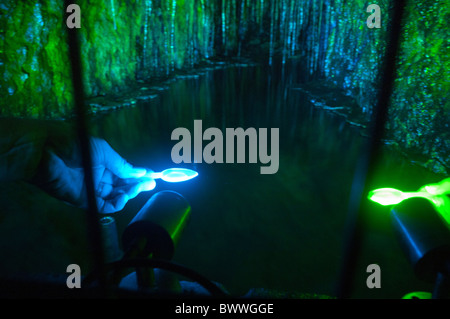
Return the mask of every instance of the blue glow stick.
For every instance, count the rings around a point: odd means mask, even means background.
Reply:
[[[167,182],[181,182],[189,180],[199,175],[196,171],[190,169],[180,168],[168,168],[170,169],[166,169],[161,172],[152,172],[147,175],[145,176],[147,176],[154,179],[161,179]]]

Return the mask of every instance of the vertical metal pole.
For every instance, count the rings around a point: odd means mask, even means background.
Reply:
[[[382,70],[380,88],[377,105],[373,113],[370,140],[366,146],[366,150],[360,159],[355,174],[351,191],[348,215],[347,236],[344,248],[343,262],[337,289],[337,298],[349,298],[353,288],[355,272],[363,238],[365,223],[365,202],[363,198],[368,192],[368,183],[372,178],[373,171],[378,160],[381,146],[381,139],[383,136],[385,123],[387,119],[389,102],[393,88],[394,81],[396,73],[396,61],[402,27],[402,21],[406,0],[391,1],[393,8],[388,42],[386,47],[384,63]]]
[[[77,126],[77,135],[80,147],[82,162],[85,178],[84,180],[87,193],[88,206],[87,219],[88,234],[91,246],[95,270],[98,273],[100,292],[105,294],[106,283],[104,269],[104,254],[102,248],[102,243],[101,230],[98,218],[98,210],[95,197],[95,193],[93,179],[91,153],[89,137],[86,117],[87,115],[85,106],[84,91],[82,79],[82,69],[79,40],[77,28],[67,28],[68,34],[68,45],[71,68],[76,120]],[[64,24],[67,16],[66,9],[71,4],[76,4],[76,0],[64,0]]]

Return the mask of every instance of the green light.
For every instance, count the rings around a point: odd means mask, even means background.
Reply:
[[[450,194],[450,178],[447,178],[436,184],[431,184],[423,186],[419,191],[423,191],[423,190],[433,195],[439,195]]]
[[[446,195],[450,194],[450,178],[447,178],[438,183],[425,185],[420,188],[417,192],[405,192],[392,188],[381,188],[370,191],[367,198],[384,206],[395,205],[406,199],[414,197],[420,197],[425,198],[431,201],[438,212],[445,221],[450,225],[450,198]]]
[[[416,292],[412,292],[407,294],[402,297],[402,299],[432,299],[432,295],[430,292],[426,292],[418,291]]]
[[[406,199],[413,197],[423,197],[428,199],[433,196],[426,192],[403,192],[399,190],[392,188],[382,188],[374,190],[369,192],[368,198],[373,201],[385,206],[390,205],[394,205],[399,203]]]

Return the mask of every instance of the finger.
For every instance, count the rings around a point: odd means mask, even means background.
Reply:
[[[147,171],[145,168],[141,168],[135,167],[130,164],[126,161],[122,166],[115,171],[113,171],[118,177],[123,178],[140,178],[146,175]]]
[[[142,177],[147,178],[152,178],[152,173],[153,175],[154,171],[150,169],[146,169],[146,174]]]
[[[145,179],[140,182],[138,187],[137,189],[137,193],[136,195],[140,193],[141,192],[153,190],[156,186],[156,184],[155,180],[151,179]]]
[[[97,203],[99,212],[102,213],[106,214],[118,212],[124,208],[129,199],[128,195],[126,194],[119,194],[116,196],[111,198],[105,199],[101,198],[97,198]]]
[[[148,191],[152,190],[156,187],[156,183],[154,179],[149,179],[151,180],[145,180],[141,182],[141,191]]]
[[[106,198],[113,192],[114,188],[112,184],[104,183],[102,182],[98,184],[96,192],[96,195],[101,198]]]
[[[114,188],[114,184],[115,176],[112,172],[107,169],[105,169],[103,173],[103,175],[100,179],[95,185],[96,185],[96,195],[102,198],[105,198],[110,195]]]
[[[132,185],[140,183],[151,183],[151,181],[155,179],[148,177],[143,176],[145,177],[135,178],[115,178],[115,180],[114,185],[117,187],[121,186]]]
[[[124,159],[105,141],[97,138],[93,138],[92,143],[94,151],[93,152],[93,156],[103,161],[103,165],[110,170],[116,175],[121,178],[137,178],[141,177],[145,175],[147,171],[145,168],[140,168],[134,167]]]
[[[137,196],[140,192],[147,191],[154,189],[157,183],[153,180],[145,180],[138,183],[130,185],[126,185],[115,188],[107,197],[108,198],[97,197],[97,203],[98,209],[100,213],[114,213],[123,209],[128,201],[129,200]]]
[[[153,190],[156,186],[156,182],[152,179],[137,180],[135,179],[136,182],[123,185],[115,187],[110,196],[115,196],[119,194],[127,194],[130,199],[131,199],[135,197],[140,193],[144,191],[148,191]]]

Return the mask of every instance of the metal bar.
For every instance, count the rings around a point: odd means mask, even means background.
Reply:
[[[68,34],[67,38],[72,75],[72,80],[74,99],[78,141],[79,141],[85,180],[84,178],[87,195],[88,204],[87,217],[88,235],[91,245],[94,267],[98,273],[99,284],[99,288],[103,289],[106,288],[106,277],[104,273],[104,253],[102,247],[102,241],[101,230],[98,217],[98,208],[96,202],[94,185],[93,180],[91,153],[87,121],[87,114],[85,104],[84,91],[82,77],[82,69],[80,47],[77,28],[67,28]],[[76,4],[75,0],[65,0],[64,5],[64,18],[66,14],[67,7],[71,4]]]
[[[346,238],[344,249],[343,261],[337,289],[337,298],[349,298],[353,288],[357,263],[360,253],[364,232],[366,226],[365,209],[365,202],[363,198],[368,192],[368,183],[372,178],[375,166],[380,156],[381,142],[388,113],[389,101],[393,90],[393,86],[396,73],[396,62],[402,28],[402,21],[406,0],[392,0],[393,12],[389,27],[390,31],[382,70],[380,88],[377,105],[372,116],[371,134],[364,153],[357,166],[352,186],[349,204]]]

